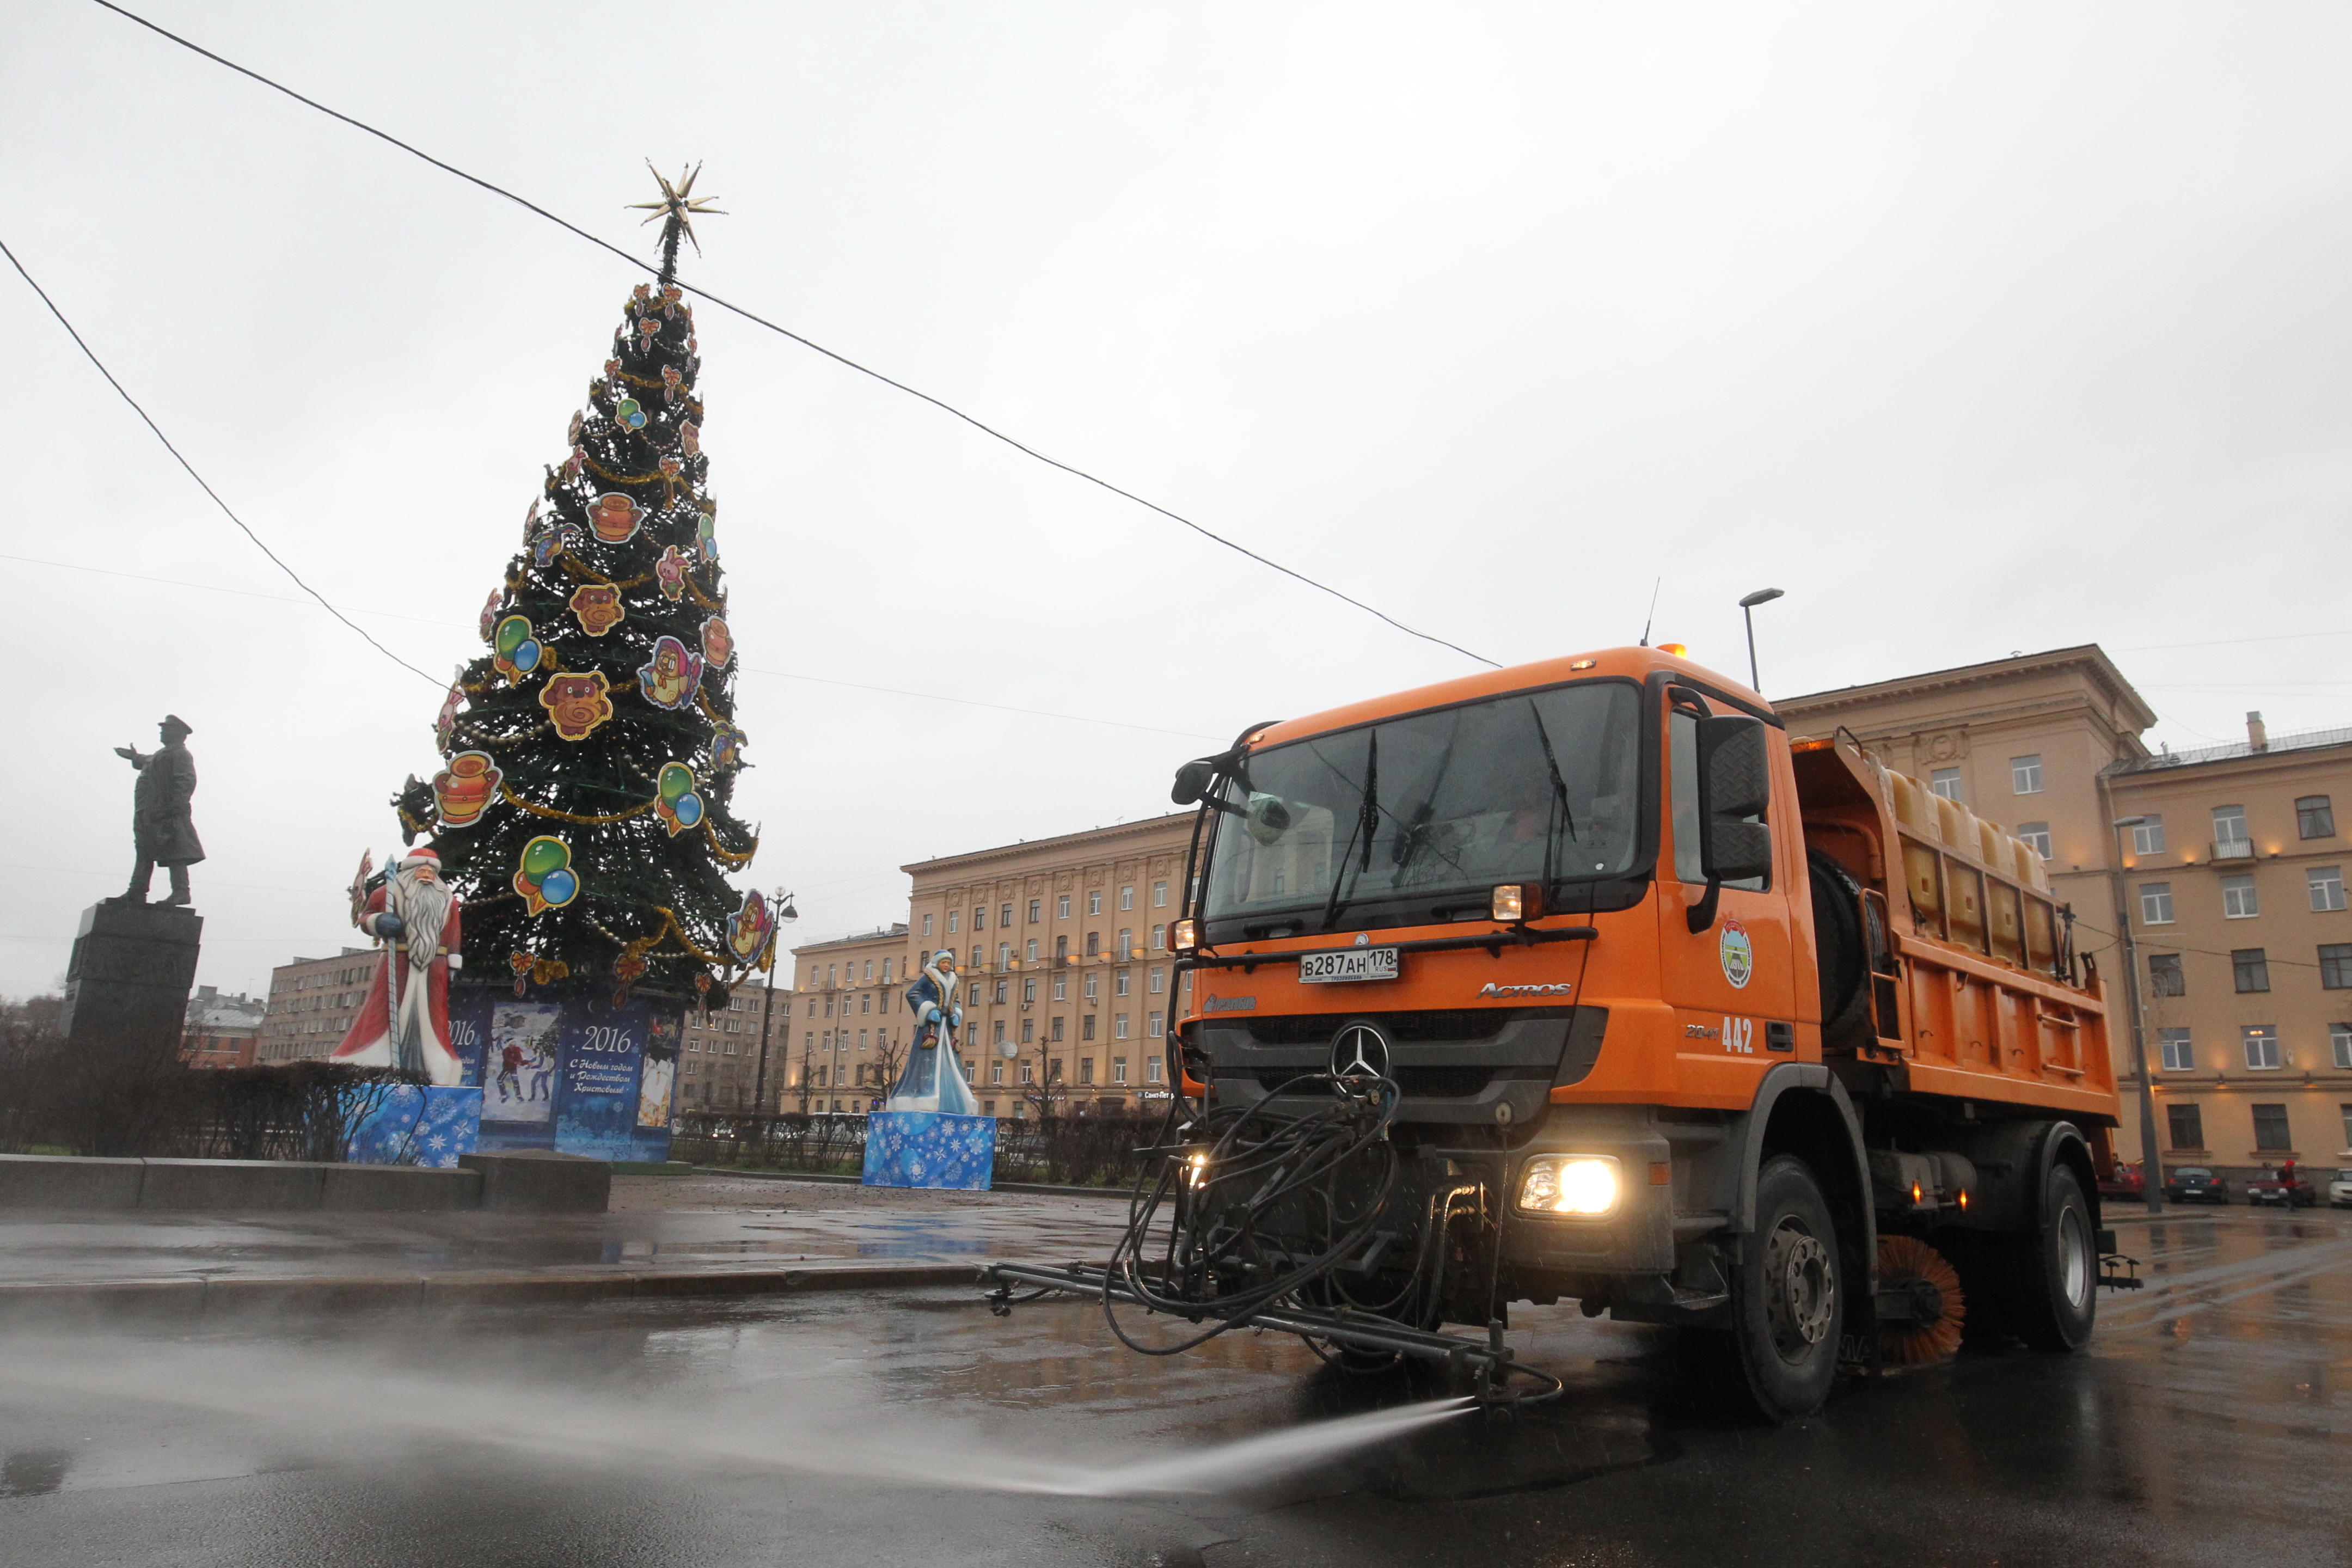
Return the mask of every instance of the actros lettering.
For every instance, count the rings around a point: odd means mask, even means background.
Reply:
[[[1572,989],[1572,983],[1535,984],[1503,985],[1488,983],[1476,993],[1476,998],[1530,996],[1566,996]]]

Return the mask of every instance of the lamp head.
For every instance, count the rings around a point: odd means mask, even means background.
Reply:
[[[1748,609],[1783,596],[1785,591],[1778,588],[1767,588],[1751,593],[1738,600],[1738,607]]]

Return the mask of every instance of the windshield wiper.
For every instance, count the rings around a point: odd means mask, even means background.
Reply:
[[[1531,714],[1537,728],[1552,789],[1552,809],[1548,810],[1542,877],[1545,895],[1548,900],[1554,879],[1558,835],[1554,829],[1553,810],[1564,816],[1568,837],[1572,839],[1577,836],[1572,814],[1564,783],[1557,763],[1556,755],[1538,707],[1532,697],[1528,699]]]
[[[1366,778],[1354,826],[1334,869],[1333,885],[1323,910],[1320,930],[1328,931],[1347,902],[1342,896],[1349,880],[1349,862],[1360,838],[1362,846],[1360,870],[1369,870],[1378,818],[1378,727],[1369,731]]]

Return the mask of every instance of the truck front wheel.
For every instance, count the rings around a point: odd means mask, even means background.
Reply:
[[[1834,1225],[1820,1187],[1809,1167],[1796,1156],[1781,1155],[1766,1162],[1759,1174],[1755,1227],[1739,1240],[1730,1289],[1731,1328],[1709,1332],[1705,1360],[1717,1363],[1718,1389],[1736,1405],[1775,1424],[1811,1414],[1824,1404],[1835,1378],[1844,1310],[1843,1266]]]

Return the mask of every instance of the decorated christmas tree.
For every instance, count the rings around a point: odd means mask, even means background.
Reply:
[[[608,356],[567,428],[568,453],[528,509],[521,548],[481,610],[480,633],[489,650],[462,668],[434,725],[445,765],[427,784],[413,778],[396,800],[404,837],[429,833],[448,879],[465,900],[464,959],[468,979],[511,981],[518,994],[565,980],[709,994],[772,959],[772,920],[759,894],[737,895],[726,879],[749,868],[757,842],[730,808],[746,743],[733,710],[736,659],[700,432],[704,417],[693,310],[674,281],[678,245],[705,205],[688,174],[648,206],[664,225],[659,279],[632,291]]]

